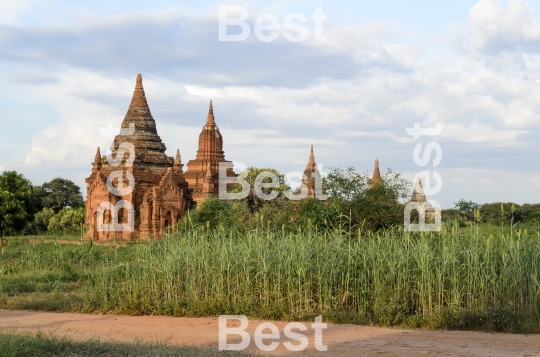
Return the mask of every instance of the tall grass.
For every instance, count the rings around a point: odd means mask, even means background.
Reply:
[[[87,290],[84,306],[85,311],[106,310],[130,314],[163,314],[181,316],[196,316],[226,314],[237,314],[276,319],[309,319],[320,314],[332,321],[377,324],[519,331],[538,331],[540,324],[540,236],[525,232],[490,234],[479,232],[475,227],[460,229],[455,225],[448,225],[439,233],[406,233],[400,230],[386,230],[375,233],[358,231],[354,234],[339,229],[321,232],[311,228],[301,229],[293,233],[259,228],[247,231],[196,229],[169,236],[165,239],[134,247],[133,259],[126,261],[112,261],[94,272]]]

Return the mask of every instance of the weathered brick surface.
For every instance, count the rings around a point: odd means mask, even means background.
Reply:
[[[379,163],[378,159],[376,159],[374,165],[374,169],[372,177],[370,186],[372,187],[380,182],[381,182],[381,176],[379,168]]]
[[[231,167],[227,169],[227,176],[235,176],[232,167],[232,162],[226,160],[223,149],[223,138],[215,122],[212,101],[210,101],[209,109],[206,122],[199,136],[197,153],[195,159],[188,162],[185,177],[192,192],[192,197],[196,204],[200,203],[209,196],[217,196],[219,192],[219,164],[222,163]]]
[[[174,159],[165,155],[166,147],[157,133],[155,121],[152,116],[144,92],[140,73],[137,78],[133,97],[121,127],[127,129],[134,126],[134,133],[129,133],[124,131],[115,137],[112,147],[112,153],[109,157],[101,155],[99,147],[94,160],[91,174],[86,180],[87,184],[86,219],[88,230],[84,237],[98,239],[110,239],[114,237],[129,240],[152,237],[162,234],[168,226],[174,226],[192,204],[191,194],[183,172],[179,151]],[[127,200],[133,204],[135,213],[134,220],[135,231],[121,232],[99,232],[97,228],[97,213],[99,205],[104,202],[110,202],[114,205],[121,200]],[[122,177],[126,178],[127,171],[133,175],[135,182],[134,188],[132,192],[121,197],[113,195],[106,185],[107,177],[115,171],[122,171]],[[130,157],[129,150],[120,151],[122,143],[130,143],[134,146],[135,157],[131,166],[126,160]],[[128,219],[127,210],[120,210],[119,223],[125,223]],[[110,210],[105,213],[105,223],[109,223],[112,218]],[[129,181],[124,178],[124,186],[128,186]],[[112,181],[113,186],[118,186],[117,181]],[[115,160],[121,161],[117,166]]]
[[[407,203],[414,202],[418,203],[420,205],[424,205],[425,209],[425,218],[429,220],[434,219],[436,211],[435,210],[426,198],[421,181],[420,179],[417,179],[414,186],[414,189],[409,200],[408,199]]]
[[[302,186],[307,188],[307,197],[316,197],[322,195],[322,187],[316,188],[316,181],[321,182],[322,179],[317,167],[314,156],[313,145],[311,145],[310,154],[305,170],[304,169],[304,174],[306,178],[302,180]]]

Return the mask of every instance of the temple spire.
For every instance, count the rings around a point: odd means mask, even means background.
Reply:
[[[130,105],[130,107],[148,107],[148,104],[146,99],[144,90],[142,82],[142,78],[141,74],[138,74],[136,80],[136,84],[135,88]]]
[[[317,166],[315,161],[314,154],[313,144],[311,144],[310,154],[307,165],[306,166],[306,170],[308,170],[311,172],[317,170],[316,167]]]
[[[310,155],[309,159],[308,164],[313,165],[315,165],[315,160],[314,155],[313,144],[311,144]]]
[[[370,187],[374,187],[373,186],[381,181],[381,176],[379,168],[379,162],[377,158],[375,161],[373,174],[372,177]]]
[[[211,165],[212,164],[208,163],[206,173],[203,179],[203,192],[212,192],[214,189],[214,182],[211,169]]]
[[[423,190],[423,188],[420,176],[419,176],[415,178],[414,188],[410,198],[409,202],[417,202],[421,204],[421,203],[425,202],[429,206],[427,207],[431,207],[427,201],[427,199]]]
[[[95,156],[93,164],[93,170],[97,170],[101,168],[102,164],[101,156],[100,151],[100,147],[98,146]]]
[[[182,169],[183,165],[184,166],[181,162],[180,150],[178,149],[177,148],[176,156],[174,160],[173,167],[174,170],[176,171],[183,172]]]
[[[95,157],[94,162],[97,163],[101,164],[101,159],[100,148],[98,145]]]
[[[318,187],[320,179],[321,179],[319,171],[318,171],[316,162],[315,162],[313,145],[311,145],[310,154],[306,168],[304,171],[305,179],[302,180],[302,184],[306,186],[308,190],[308,197],[314,197],[320,193],[322,193]]]
[[[417,176],[415,179],[414,188],[410,198],[407,202],[407,204],[413,202],[417,203],[421,206],[424,208],[417,211],[420,217],[424,216],[428,220],[434,218],[436,214],[436,210],[430,203],[427,199],[424,192],[420,176]]]
[[[135,152],[135,160],[142,165],[159,166],[171,166],[172,160],[165,154],[166,148],[157,132],[156,123],[152,115],[146,99],[145,92],[143,88],[142,77],[139,73],[136,79],[136,83],[132,99],[121,125],[122,130],[115,138],[111,149],[113,153],[113,158],[117,153],[117,149],[125,142],[129,142],[134,146]],[[120,153],[121,157],[124,154]]]
[[[208,113],[207,120],[206,124],[209,125],[216,125],[213,111],[213,107],[212,100],[210,100],[209,109]]]

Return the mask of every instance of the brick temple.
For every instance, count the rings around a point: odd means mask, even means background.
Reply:
[[[91,175],[87,178],[86,221],[88,229],[84,239],[109,240],[113,239],[134,240],[141,238],[157,237],[166,232],[169,227],[174,227],[187,211],[211,196],[217,196],[219,192],[219,170],[221,165],[229,178],[234,176],[232,161],[226,161],[223,147],[223,138],[215,121],[212,100],[210,103],[207,118],[199,136],[197,153],[195,159],[188,161],[185,173],[178,148],[174,158],[165,155],[166,147],[158,134],[155,121],[151,113],[144,90],[140,73],[136,79],[136,84],[132,99],[121,125],[120,133],[116,135],[111,146],[112,154],[102,156],[98,146],[92,166]],[[307,178],[301,182],[307,187],[308,197],[315,197],[318,193],[314,182],[321,177],[315,162],[312,145],[308,163],[304,172]]]
[[[211,196],[217,196],[219,187],[219,167],[220,163],[226,167],[227,176],[235,176],[232,167],[232,162],[225,160],[225,155],[223,149],[223,138],[215,122],[212,101],[210,101],[209,109],[206,122],[202,129],[198,142],[198,148],[195,160],[190,160],[187,164],[187,170],[185,174],[185,178],[192,192],[192,197],[196,204],[200,203],[205,199]]]
[[[319,197],[323,194],[322,187],[322,178],[316,164],[314,154],[313,145],[311,145],[310,154],[306,167],[303,173],[305,177],[302,181],[300,189],[307,189],[307,198],[312,198]]]
[[[138,74],[134,93],[126,115],[121,125],[121,133],[114,138],[111,155],[102,157],[98,148],[92,167],[92,174],[87,178],[86,223],[90,227],[84,238],[103,239],[120,238],[126,240],[133,240],[143,236],[149,236],[162,233],[166,227],[174,225],[192,205],[192,199],[183,171],[179,151],[177,151],[176,158],[168,157],[165,153],[166,147],[157,133],[156,126],[148,105],[142,83],[142,76]],[[127,228],[123,231],[101,230],[97,222],[108,224],[128,224],[132,222],[134,230]],[[112,207],[121,201],[127,202],[132,206],[119,209],[117,215]],[[113,180],[115,173],[122,172],[122,179]],[[100,203],[112,203],[109,207],[100,207]],[[125,188],[133,184],[132,191]],[[129,181],[130,174],[134,182]],[[103,220],[98,219],[101,213]]]

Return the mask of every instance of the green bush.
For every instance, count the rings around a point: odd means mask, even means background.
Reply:
[[[85,221],[85,208],[64,208],[56,214],[50,218],[49,223],[47,227],[49,232],[68,233],[74,233],[79,232],[84,225]]]
[[[53,216],[55,216],[54,210],[50,208],[44,208],[34,216],[34,222],[36,229],[37,233],[45,233],[48,231],[48,227],[50,223]]]
[[[402,225],[404,207],[402,203],[408,196],[410,183],[398,174],[389,170],[383,176],[380,182],[373,184],[368,175],[355,172],[354,168],[350,167],[346,169],[334,168],[323,181],[323,187],[329,196],[329,202],[327,207],[328,217],[332,225],[341,227],[345,221],[348,225],[348,229],[355,231],[359,226],[369,230],[377,230]]]
[[[327,212],[321,201],[315,198],[308,198],[301,201],[300,200],[299,207],[300,222],[304,225],[311,224],[318,227],[324,227],[326,224]]]
[[[215,228],[219,226],[230,228],[241,226],[243,222],[249,214],[247,206],[242,202],[230,202],[222,200],[216,197],[210,197],[205,199],[196,210],[190,212],[189,216],[185,217],[184,220],[189,219],[196,226],[202,226],[210,228]]]
[[[5,171],[0,176],[0,218],[4,234],[9,235],[14,235],[22,232],[26,226],[28,221],[32,221],[35,210],[34,203],[32,199],[33,195],[32,183],[22,175],[14,171]]]

